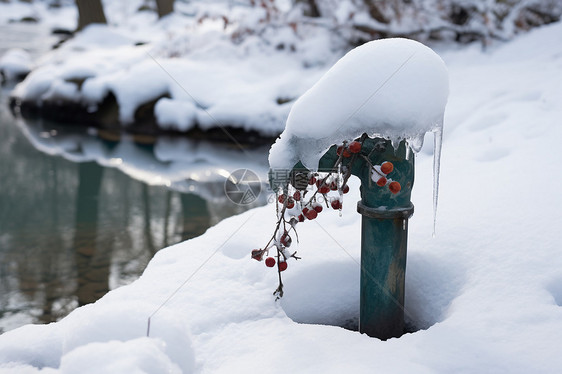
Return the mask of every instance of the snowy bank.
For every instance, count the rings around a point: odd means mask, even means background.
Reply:
[[[343,51],[343,43],[334,39],[325,28],[303,26],[298,33],[287,23],[237,42],[234,26],[226,27],[222,18],[216,18],[203,12],[201,3],[192,5],[179,2],[175,13],[159,21],[145,12],[135,12],[117,26],[91,25],[51,52],[44,56],[26,80],[16,87],[12,94],[12,102],[24,111],[63,121],[72,120],[104,127],[121,128],[131,132],[204,131],[220,128],[257,132],[264,137],[275,136],[282,131],[292,101],[303,93]],[[237,26],[256,23],[264,16],[263,9],[245,6],[235,6],[230,22]],[[228,5],[220,3],[214,6],[223,9]]]
[[[107,372],[174,373],[290,372],[419,373],[558,373],[562,364],[562,258],[559,254],[562,237],[561,157],[557,149],[562,130],[558,123],[562,115],[562,89],[558,78],[562,69],[562,23],[536,30],[486,55],[476,48],[441,54],[449,69],[451,91],[445,119],[447,125],[443,147],[440,204],[436,239],[432,239],[431,156],[425,147],[417,156],[416,184],[412,196],[417,211],[411,220],[406,284],[406,315],[409,323],[421,330],[383,342],[339,327],[357,319],[359,299],[359,218],[353,202],[359,199],[358,182],[354,179],[340,218],[332,212],[298,226],[300,262],[291,261],[285,275],[285,295],[280,302],[274,302],[272,294],[278,282],[275,272],[250,258],[250,251],[263,243],[277,218],[271,205],[223,221],[202,236],[158,252],[139,281],[111,292],[95,304],[81,307],[60,322],[44,326],[26,326],[0,335],[0,373],[43,373]],[[150,337],[146,337],[148,316],[151,320]]]

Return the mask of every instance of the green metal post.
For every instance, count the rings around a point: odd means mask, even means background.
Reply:
[[[401,336],[404,330],[404,298],[407,240],[407,220],[414,207],[401,210],[382,212],[377,209],[369,208],[359,201],[357,210],[363,215],[362,219],[360,299],[360,313],[359,328],[360,332],[382,339]]]
[[[356,208],[362,215],[360,299],[360,312],[359,331],[380,339],[402,336],[404,329],[404,298],[407,240],[408,219],[413,213],[414,208],[410,200],[414,179],[414,157],[403,140],[395,151],[390,141],[377,138],[364,138],[361,154],[353,162],[351,172],[361,179],[361,200]],[[401,191],[397,194],[391,193],[388,188],[379,187],[371,179],[370,165],[379,165],[385,161],[393,162],[394,170],[387,176],[401,184]],[[337,157],[334,147],[320,160],[319,169],[334,164]]]

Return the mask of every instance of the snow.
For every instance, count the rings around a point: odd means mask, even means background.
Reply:
[[[417,209],[410,223],[405,306],[407,321],[419,330],[385,342],[339,327],[357,319],[359,298],[359,244],[360,217],[355,210],[355,201],[359,200],[358,180],[351,178],[351,192],[345,196],[342,218],[334,212],[322,212],[316,221],[298,224],[300,261],[291,260],[284,276],[285,296],[276,303],[272,294],[277,285],[277,273],[250,258],[250,251],[266,243],[276,220],[273,204],[224,220],[201,236],[159,251],[138,281],[111,292],[94,304],[79,308],[59,322],[48,325],[29,325],[0,335],[0,373],[42,373],[108,372],[171,373],[294,372],[413,373],[559,373],[562,366],[562,299],[561,214],[562,203],[559,146],[562,91],[559,78],[562,67],[562,22],[536,30],[484,53],[477,47],[454,51],[438,51],[448,66],[451,87],[445,120],[438,237],[431,238],[432,214],[431,146],[416,155],[416,183],[411,197]],[[148,316],[151,320],[150,337],[146,337]]]
[[[256,130],[267,136],[278,135],[283,129],[292,101],[314,83],[340,52],[342,43],[334,43],[326,29],[304,27],[302,39],[289,25],[276,26],[274,30],[264,30],[263,35],[249,35],[239,42],[233,42],[237,37],[231,28],[226,28],[221,14],[226,10],[226,4],[176,3],[177,13],[158,21],[151,12],[134,12],[138,7],[120,2],[106,2],[106,13],[109,18],[109,25],[90,25],[59,47],[43,56],[26,80],[14,88],[12,96],[20,100],[39,104],[43,101],[66,99],[81,103],[90,110],[94,110],[110,92],[115,96],[119,107],[119,121],[126,126],[134,126],[134,116],[138,107],[148,102],[165,100],[160,103],[155,111],[156,123],[164,129],[187,131],[197,126],[203,130],[228,126],[249,130]],[[237,4],[229,14],[229,22],[238,27],[247,22],[253,25],[264,16],[264,9]],[[76,86],[72,91],[68,85]]]
[[[396,146],[403,138],[413,145],[429,131],[442,131],[443,119],[448,93],[448,77],[446,68],[440,57],[429,48],[413,40],[396,38],[372,41],[354,49],[341,58],[319,81],[295,102],[288,117],[286,128],[271,149],[269,160],[272,169],[291,169],[299,160],[308,168],[316,170],[321,157],[332,144],[340,144],[345,140],[349,141],[366,133],[371,136],[391,139]]]
[[[29,51],[33,50],[42,53],[46,52],[56,43],[57,39],[50,35],[51,30],[55,29],[64,30],[75,30],[77,22],[77,11],[74,1],[66,0],[60,0],[61,7],[54,7],[49,5],[53,1],[43,0],[35,0],[33,1],[4,1],[0,2],[0,27],[6,24],[10,24],[9,29],[3,32],[10,33],[14,32],[28,34],[29,38],[26,40],[19,35],[4,35],[2,39],[3,44],[12,40],[17,41],[17,46]],[[43,30],[45,36],[42,38],[37,38],[35,32],[39,29]],[[18,23],[26,19],[36,21]],[[29,28],[35,29],[33,33],[29,33]]]
[[[31,58],[29,54],[24,50],[19,48],[15,48],[7,51],[0,59],[0,72],[2,72],[3,76],[6,81],[10,81],[15,80],[19,76],[26,75],[31,71],[32,65]]]
[[[197,125],[203,129],[226,125],[252,130],[256,129],[266,135],[279,134],[291,106],[278,104],[278,99],[295,98],[318,77],[320,69],[313,69],[304,77],[298,60],[282,54],[272,55],[257,55],[255,59],[232,54],[231,42],[214,45],[215,52],[199,56],[195,52],[192,59],[178,59],[161,57],[158,47],[147,45],[136,46],[131,39],[124,45],[125,40],[120,30],[111,30],[108,26],[92,25],[47,58],[45,62],[31,73],[28,79],[17,86],[12,95],[26,101],[49,100],[50,87],[74,79],[85,79],[81,89],[74,98],[95,109],[110,91],[114,94],[119,105],[119,119],[124,124],[133,125],[134,114],[139,105],[168,95],[167,109],[172,109],[173,114],[159,109],[155,112],[158,124],[167,129],[188,130]],[[115,40],[107,45],[99,46],[99,40]],[[194,110],[180,109],[185,103]],[[258,96],[253,93],[258,91],[263,94]]]
[[[160,126],[165,129],[172,129],[182,131],[189,130],[195,123],[197,107],[193,102],[187,101],[171,100],[167,98],[161,98],[156,104],[154,112]]]

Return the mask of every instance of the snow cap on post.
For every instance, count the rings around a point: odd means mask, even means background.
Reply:
[[[393,38],[372,41],[350,51],[343,57],[311,88],[296,101],[289,115],[284,131],[270,150],[269,160],[271,169],[292,169],[299,160],[308,168],[316,171],[319,160],[331,145],[354,139],[366,132],[369,136],[390,139],[396,146],[400,140],[407,140],[415,152],[421,148],[425,133],[442,129],[444,112],[448,94],[448,74],[444,62],[433,50],[418,42],[409,39]]]

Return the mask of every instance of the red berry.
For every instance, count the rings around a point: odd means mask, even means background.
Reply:
[[[301,199],[301,195],[300,191],[296,191],[293,195],[293,199],[296,201],[300,201]]]
[[[298,221],[300,222],[304,222],[305,219],[303,214],[300,214],[298,217]]]
[[[330,184],[330,188],[332,191],[336,191],[338,188],[337,183],[336,181],[332,181]]]
[[[348,185],[344,185],[346,186],[343,186],[342,190],[343,194],[347,194],[348,193],[350,189]]]
[[[317,213],[316,210],[312,209],[310,211],[309,209],[305,215],[307,219],[312,220],[316,218],[317,217]]]
[[[293,199],[294,198],[289,198],[287,202],[287,207],[288,209],[292,209],[295,205],[295,203]]]
[[[386,185],[387,183],[387,179],[384,177],[380,177],[376,183],[378,186],[382,187]]]
[[[344,146],[338,146],[336,152],[338,156],[341,155],[342,152],[344,148],[342,147]]]
[[[285,261],[281,261],[283,262],[279,262],[279,270],[282,271],[286,270],[288,266],[287,262]]]
[[[332,208],[336,210],[339,210],[342,206],[341,202],[339,201],[341,200],[336,199],[331,202],[331,204]]]
[[[322,206],[318,204],[319,205],[315,205],[314,208],[314,210],[318,213],[322,212],[323,208]]]
[[[278,198],[279,203],[283,204],[285,200],[286,197],[285,194],[281,194]]]
[[[252,250],[251,254],[252,258],[258,261],[261,261],[263,257],[263,251],[259,249],[254,249],[256,250]]]
[[[338,156],[342,155],[343,152],[343,157],[347,157],[346,158],[351,156],[351,154],[347,147],[342,146],[338,146],[336,152]]]
[[[268,267],[272,267],[274,266],[276,262],[274,258],[272,257],[267,257],[265,261],[265,265]]]
[[[349,151],[352,153],[358,153],[361,151],[361,147],[362,147],[361,143],[356,141],[354,141],[350,143],[348,147],[349,147]]]
[[[302,209],[302,213],[305,217],[307,213],[310,209],[305,207],[305,208]]]
[[[393,164],[390,162],[384,162],[381,166],[381,172],[385,174],[388,174],[392,172],[394,168]]]
[[[313,176],[309,179],[308,184],[310,185],[314,185],[317,181],[317,179]]]
[[[389,189],[393,194],[397,194],[401,190],[401,186],[399,182],[395,181],[394,181],[389,184]]]
[[[292,241],[291,237],[287,234],[289,233],[285,233],[280,239],[281,244],[286,247],[289,247],[291,245]]]
[[[330,191],[330,187],[327,185],[324,184],[318,189],[319,193],[324,194],[328,193]]]

